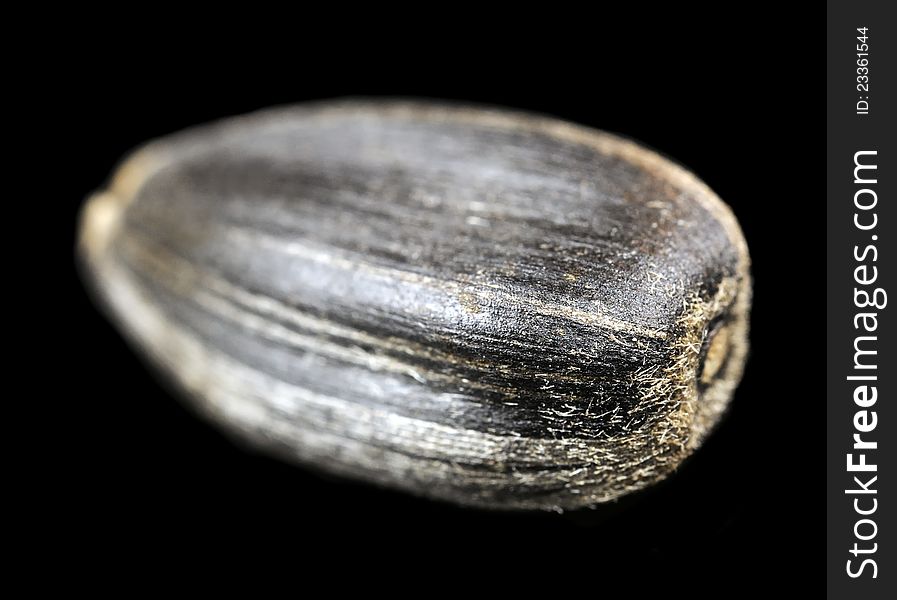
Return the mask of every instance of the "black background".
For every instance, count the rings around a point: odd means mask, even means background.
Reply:
[[[316,578],[320,564],[340,565],[347,580],[368,567],[381,567],[370,581],[424,574],[435,585],[482,575],[526,582],[530,578],[587,584],[598,594],[616,583],[644,587],[659,567],[674,574],[658,581],[690,592],[720,590],[708,581],[719,577],[725,586],[821,586],[824,544],[822,347],[823,217],[823,19],[784,26],[782,9],[728,14],[683,13],[643,7],[628,16],[601,9],[600,24],[579,14],[562,15],[558,24],[435,27],[436,18],[363,36],[343,25],[346,15],[267,32],[275,17],[246,36],[229,31],[202,38],[193,30],[171,32],[164,28],[76,36],[58,52],[54,65],[53,175],[40,182],[68,214],[60,219],[72,328],[65,424],[76,438],[66,446],[65,515],[81,537],[104,549],[95,561],[120,573],[151,571],[154,579],[211,556],[220,570],[257,565],[269,571]],[[650,145],[696,172],[736,211],[750,245],[755,281],[751,359],[729,414],[706,444],[670,481],[607,508],[570,514],[506,514],[466,510],[360,485],[327,479],[238,448],[183,407],[145,368],[93,306],[80,284],[73,257],[77,212],[85,196],[102,184],[121,156],[142,141],[202,122],[275,104],[347,95],[391,95],[456,99],[534,110],[622,134]]]

